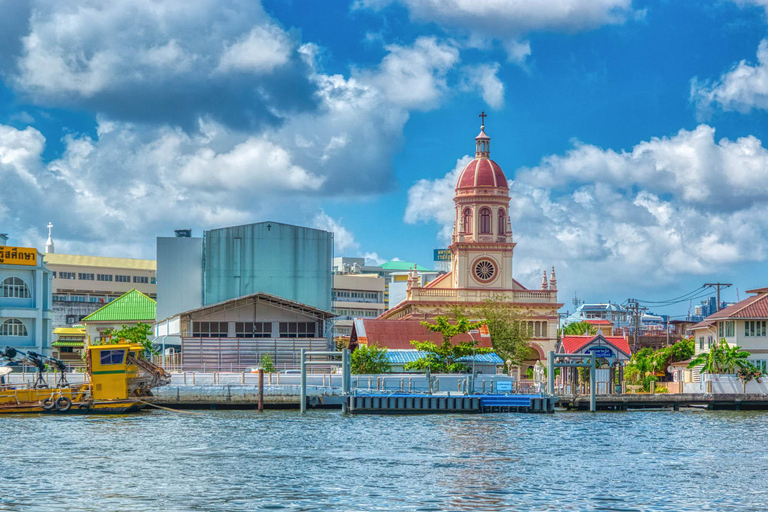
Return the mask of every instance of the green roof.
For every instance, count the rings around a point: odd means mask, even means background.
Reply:
[[[412,262],[394,260],[384,263],[380,267],[385,270],[402,271],[409,271],[415,265],[417,271],[423,271],[432,272],[433,270],[427,268],[416,264]]]
[[[80,340],[82,341],[56,341],[51,344],[52,346],[57,347],[83,347],[84,345],[84,340]]]
[[[135,289],[133,289],[82,319],[85,322],[125,322],[154,321],[156,314],[156,301],[146,295]]]

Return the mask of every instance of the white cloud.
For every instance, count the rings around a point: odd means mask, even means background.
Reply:
[[[501,109],[504,105],[504,95],[505,87],[501,80],[497,76],[500,66],[497,62],[492,64],[482,64],[466,66],[462,69],[463,75],[463,81],[461,85],[461,89],[468,91],[478,90],[486,103],[494,109]]]
[[[459,51],[449,44],[439,42],[433,37],[419,37],[412,46],[389,45],[385,47],[388,52],[376,71],[365,70],[358,73],[357,77],[361,82],[376,87],[390,103],[407,109],[428,110],[437,106],[447,90],[446,75],[459,61]]]
[[[407,8],[413,20],[428,23],[433,22],[454,33],[467,36],[471,46],[481,46],[483,41],[496,40],[503,42],[511,61],[521,62],[530,52],[530,47],[523,37],[527,34],[537,32],[579,32],[610,24],[620,24],[634,15],[630,0],[487,0],[482,2],[475,0],[396,0]],[[382,9],[394,1],[358,0],[354,6],[358,8]]]
[[[735,65],[714,83],[702,82],[695,78],[691,81],[691,101],[696,103],[701,117],[706,117],[710,108],[715,105],[727,111],[735,111],[747,113],[753,109],[768,110],[768,39],[764,39],[759,44],[757,51],[757,65],[751,65],[744,60]]]
[[[27,31],[20,36],[21,45],[0,47],[0,63],[6,63],[4,73],[19,94],[29,100],[49,106],[83,107],[124,119],[194,125],[199,116],[205,114],[232,125],[256,125],[275,120],[277,113],[311,111],[316,107],[307,69],[297,51],[297,42],[264,12],[259,2],[241,2],[237,0],[115,0],[108,2],[93,0],[62,0],[54,2],[32,0],[28,23],[17,23]]]
[[[313,227],[324,230],[329,231],[334,233],[334,244],[336,253],[342,255],[350,251],[358,251],[359,245],[355,240],[354,235],[341,224],[342,219],[334,219],[321,210],[315,216],[313,220]]]
[[[762,7],[765,11],[768,16],[768,0],[733,0],[737,5],[742,6],[751,6]]]
[[[681,130],[677,135],[638,143],[631,151],[619,152],[578,143],[567,154],[545,157],[537,167],[518,169],[510,183],[510,213],[516,243],[515,277],[533,286],[538,282],[542,268],[555,264],[560,278],[571,289],[599,289],[606,293],[632,287],[651,288],[686,275],[701,275],[723,270],[723,265],[762,260],[768,256],[768,180],[768,151],[754,136],[714,141],[714,128],[703,125],[692,131]],[[410,187],[405,222],[436,222],[442,226],[441,238],[451,233],[454,211],[451,199],[459,172],[468,157],[438,180],[422,180]]]
[[[248,35],[229,47],[223,52],[218,69],[222,71],[236,70],[262,72],[271,72],[274,68],[284,65],[289,62],[292,44],[287,35],[282,29],[273,25],[254,27]]]

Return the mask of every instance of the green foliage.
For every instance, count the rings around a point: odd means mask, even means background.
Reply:
[[[152,333],[152,329],[150,325],[139,322],[135,326],[129,327],[123,323],[120,330],[108,329],[104,333],[107,338],[103,344],[117,344],[123,342],[127,342],[141,345],[145,351],[157,355],[158,353],[154,348],[149,338]],[[102,344],[101,340],[97,340],[94,345]]]
[[[580,321],[582,322],[573,323],[569,324],[563,328],[561,332],[563,336],[571,336],[588,334],[591,335],[596,335],[598,328],[590,324],[586,321]]]
[[[351,372],[354,374],[373,374],[386,373],[391,370],[391,364],[388,359],[386,348],[381,348],[375,345],[360,345],[351,355]]]
[[[738,377],[741,379],[743,387],[743,392],[746,392],[746,386],[749,381],[754,380],[761,382],[762,373],[760,369],[748,362],[746,365],[740,368],[737,372]]]
[[[483,319],[489,331],[494,350],[503,360],[510,361],[515,365],[520,365],[528,356],[531,350],[529,344],[531,334],[523,313],[515,307],[503,295],[486,300],[478,307],[472,311],[473,315]]]
[[[270,354],[266,353],[261,356],[259,364],[261,368],[266,373],[274,373],[276,370],[272,359]]]
[[[473,353],[480,354],[490,353],[492,349],[486,348],[478,348],[476,341],[466,342],[461,342],[455,345],[452,342],[452,338],[480,327],[483,322],[471,322],[465,317],[456,312],[456,320],[454,324],[450,323],[447,317],[437,317],[434,324],[427,322],[421,322],[429,331],[442,333],[443,343],[439,345],[429,341],[422,342],[418,341],[411,341],[412,347],[426,354],[416,361],[408,363],[403,367],[407,370],[429,371],[437,373],[455,373],[465,371],[467,366],[456,361],[460,358],[473,355]]]
[[[688,368],[693,368],[697,366],[702,365],[701,373],[720,374],[727,374],[732,373],[739,368],[744,368],[751,364],[746,360],[750,356],[749,352],[742,350],[740,346],[729,346],[724,337],[707,352],[701,353],[689,363]]]
[[[629,384],[640,385],[644,391],[649,391],[651,382],[658,381],[658,374],[663,375],[667,367],[671,363],[685,360],[692,357],[695,349],[694,340],[690,338],[657,350],[647,347],[639,350],[633,354],[629,362],[624,369],[624,378]]]

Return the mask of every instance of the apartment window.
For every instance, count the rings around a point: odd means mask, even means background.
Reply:
[[[65,295],[54,294],[52,297],[52,300],[55,301],[67,301],[68,299],[69,298]]]
[[[235,325],[236,337],[241,338],[269,338],[272,334],[272,326],[271,322],[236,322]]]
[[[133,276],[133,283],[146,284],[150,283],[149,282],[149,278],[144,276]]]
[[[156,284],[156,279],[157,278],[154,277],[150,278],[150,284]]]
[[[57,277],[57,273],[56,271],[52,271],[52,277],[56,278]]]
[[[707,341],[707,348],[711,348],[713,345],[713,336],[708,336]]]
[[[316,322],[280,322],[279,326],[281,338],[309,338],[316,337]]]
[[[704,349],[704,338],[703,336],[699,338],[699,349],[702,350]]]
[[[131,279],[131,276],[123,275],[115,275],[115,281],[117,282],[121,282],[130,283]]]
[[[8,319],[3,322],[0,326],[0,336],[11,336],[24,337],[28,335],[27,330],[23,323],[17,319]]]
[[[95,303],[104,302],[102,298],[95,296],[91,296],[88,298],[88,302]]]
[[[70,301],[79,302],[86,302],[87,299],[86,296],[82,295],[71,295],[70,297]]]
[[[68,272],[60,271],[58,275],[59,279],[73,280],[76,278],[76,274],[73,272]]]
[[[228,337],[228,322],[193,322],[193,337],[208,338]]]
[[[95,280],[95,275],[91,273],[78,273],[78,279],[81,280]]]
[[[113,280],[113,275],[109,274],[97,274],[97,281],[112,282]]]
[[[725,337],[731,337],[735,336],[735,321],[726,321],[725,323],[724,321],[725,327]]]
[[[11,298],[30,298],[31,296],[29,289],[22,279],[15,277],[7,277],[2,283],[2,297]]]
[[[756,320],[758,321],[745,321],[745,336],[750,337],[759,336],[766,337],[766,321]]]

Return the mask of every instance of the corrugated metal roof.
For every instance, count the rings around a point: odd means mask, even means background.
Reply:
[[[415,265],[417,271],[433,272],[433,270],[427,268],[416,264],[412,262],[402,261],[389,261],[380,265],[381,268],[387,270],[402,271],[406,271],[410,270]]]
[[[82,319],[83,322],[137,322],[141,321],[146,322],[155,320],[156,308],[156,301],[146,295],[135,289],[133,289]]]
[[[422,351],[402,349],[396,349],[392,350],[387,350],[387,356],[390,363],[395,364],[404,364],[417,361],[419,358],[424,357],[427,353]],[[474,356],[475,363],[481,363],[501,365],[505,363],[496,353],[491,353],[487,354],[478,354]],[[473,356],[467,356],[457,360],[461,362],[472,362]]]
[[[83,347],[84,345],[84,340],[82,341],[57,341],[52,343],[51,345],[55,347]]]
[[[45,264],[99,267],[138,270],[156,270],[156,260],[149,260],[122,258],[93,256],[60,254],[56,253],[44,254]]]
[[[82,335],[84,336],[86,332],[84,327],[60,327],[54,329],[53,334],[66,335]]]

